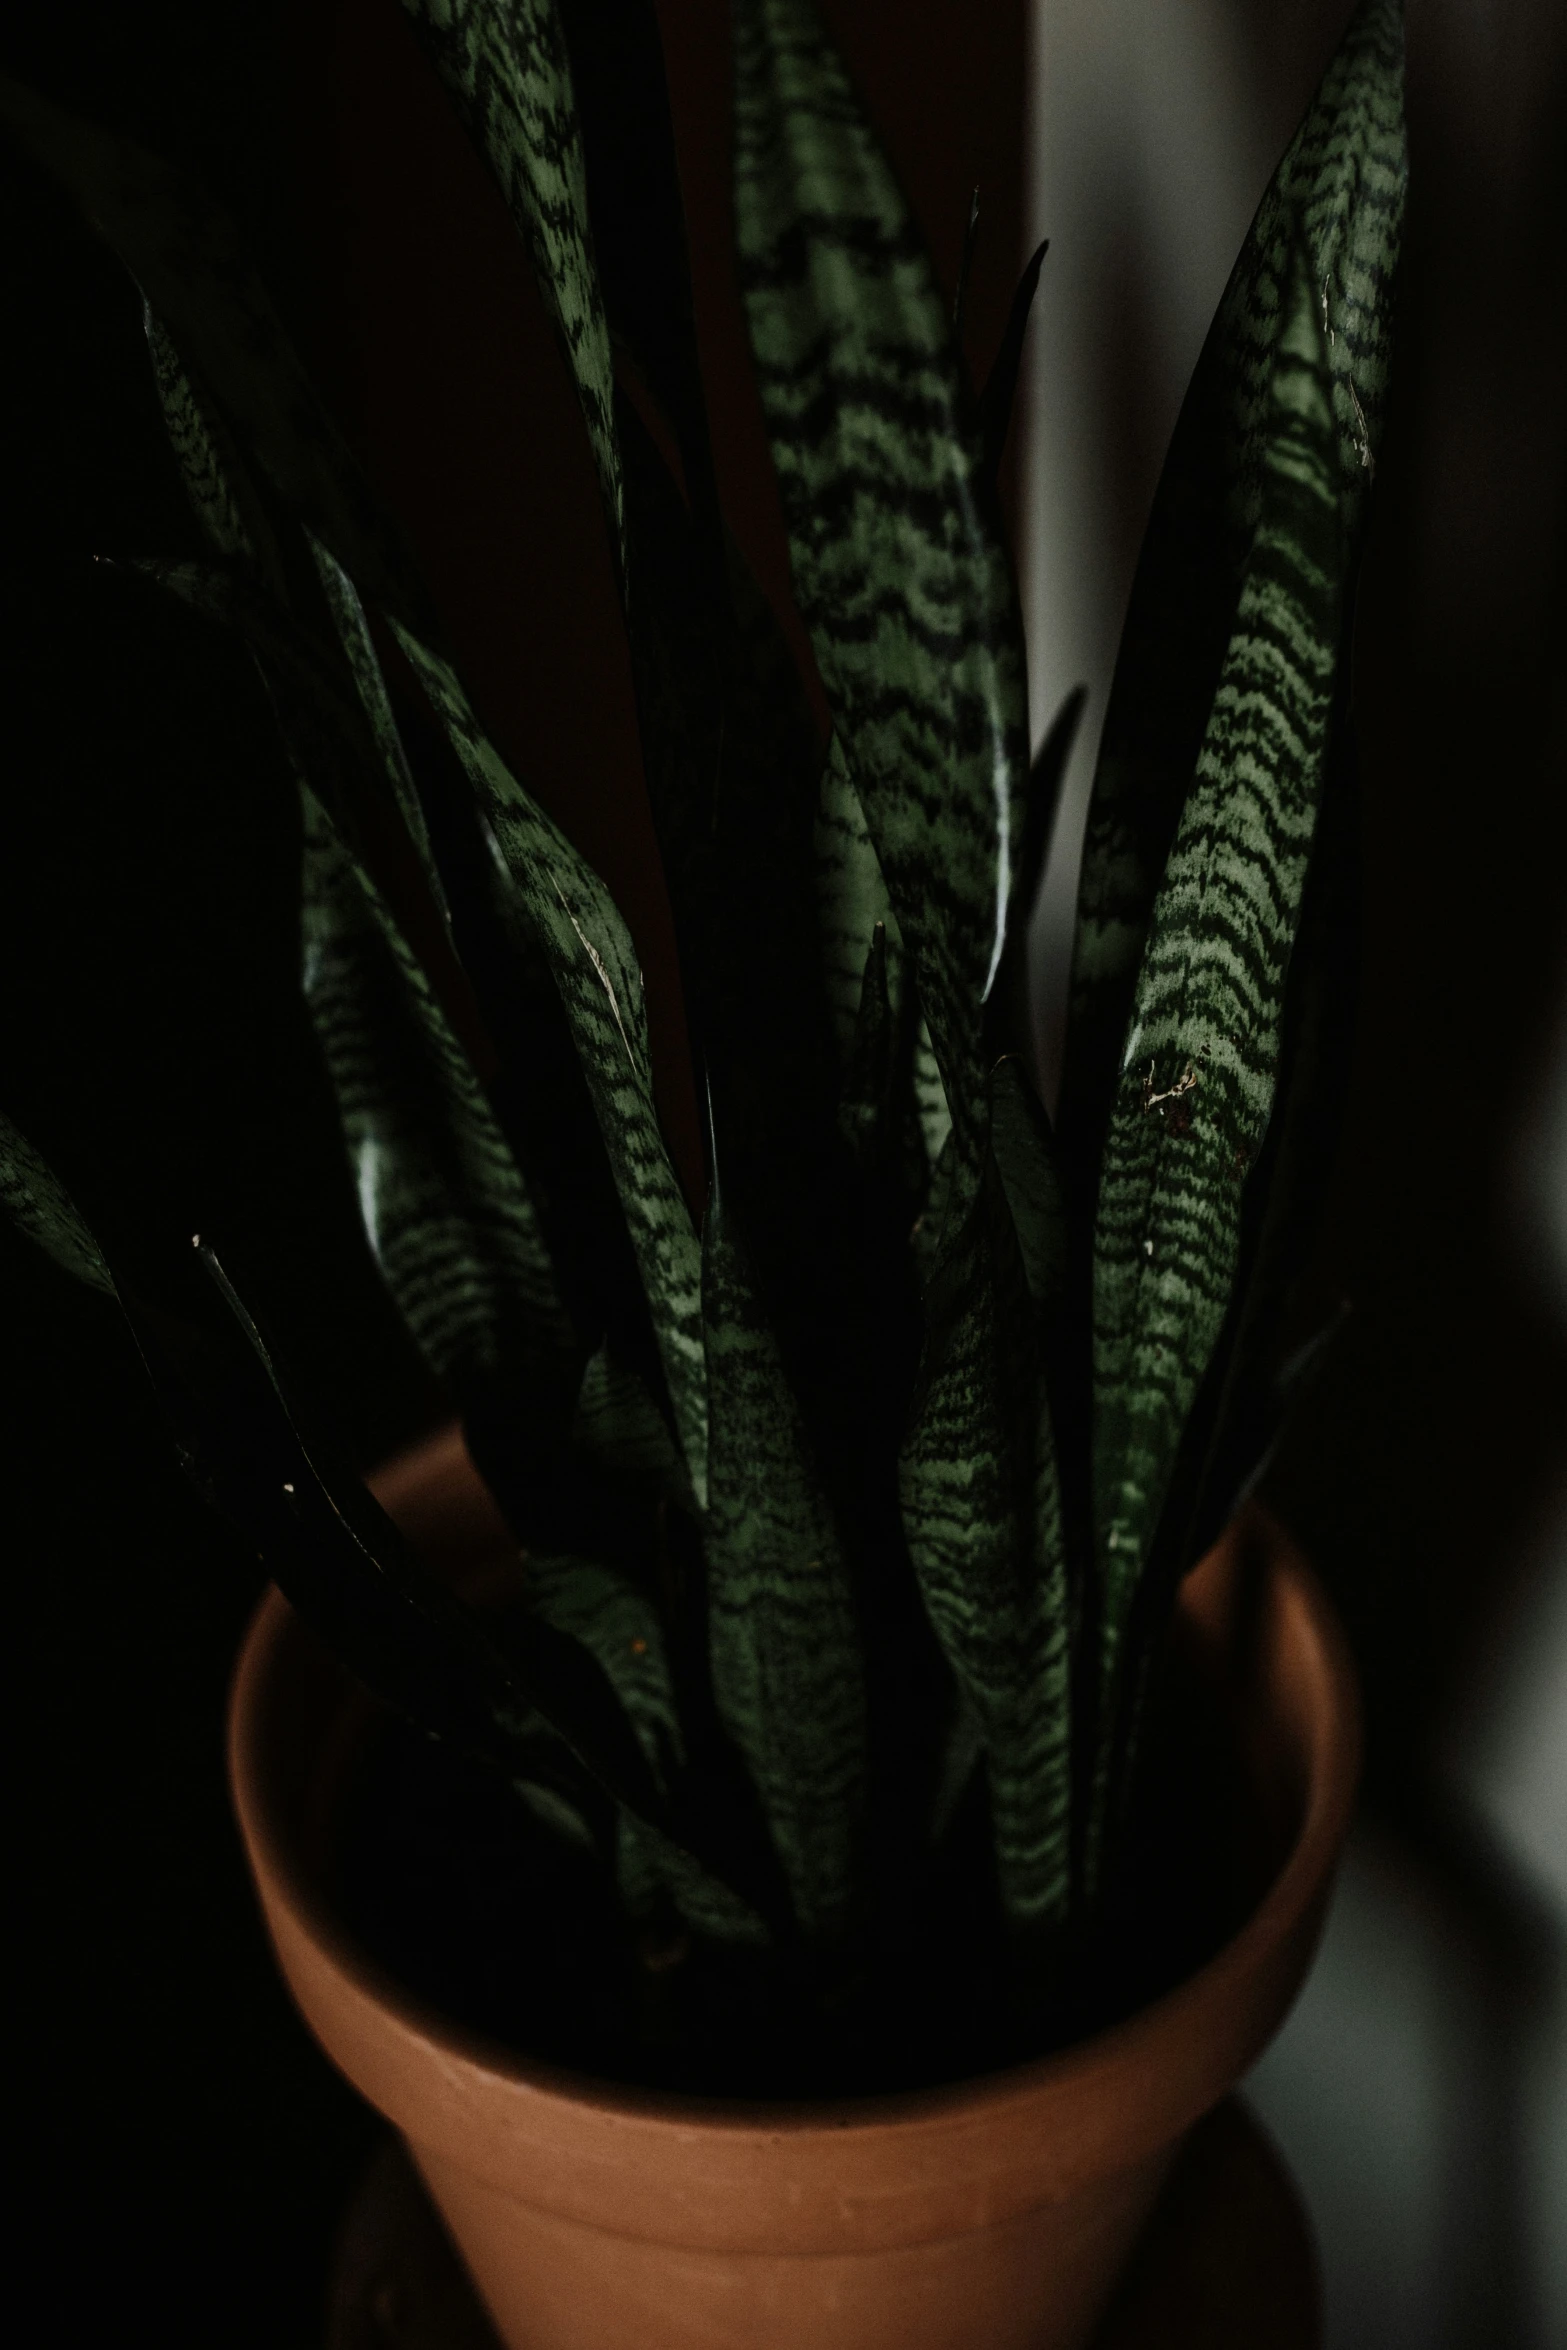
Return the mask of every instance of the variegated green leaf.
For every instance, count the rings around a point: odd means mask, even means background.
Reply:
[[[1275,349],[1286,309],[1292,249],[1302,241],[1327,336],[1339,490],[1351,552],[1357,541],[1385,409],[1406,170],[1401,0],[1363,0],[1257,213],[1194,375],[1166,461],[1135,580],[1103,734],[1083,851],[1061,1121],[1074,1202],[1090,1210],[1134,984],[1154,898],[1195,765],[1229,638],[1262,495]]]
[[[330,550],[312,537],[311,548],[333,624],[403,821],[434,903],[450,932],[451,920],[444,884],[433,855],[426,820],[388,694],[379,659],[357,590]]]
[[[700,1248],[660,1130],[654,1105],[641,974],[623,922],[602,883],[511,774],[479,725],[449,664],[418,637],[399,627],[398,637],[472,783],[511,885],[504,902],[511,916],[546,953],[595,1108],[652,1314],[682,1447],[699,1503],[706,1483],[706,1411],[700,1296]]]
[[[581,1365],[525,1186],[483,1092],[421,966],[368,873],[352,859],[307,782],[300,790],[304,817],[302,946],[305,990],[336,1093],[366,1234],[388,1286],[431,1368],[458,1389],[522,1351],[537,1363],[540,1387],[559,1394],[563,1426]]]
[[[824,980],[842,1071],[846,1073],[854,1060],[861,1009],[863,980],[876,929],[883,929],[889,996],[895,999],[900,991],[901,939],[877,855],[850,772],[841,734],[834,732],[824,764],[814,828],[815,894]]]
[[[201,396],[161,320],[144,304],[144,321],[165,427],[191,503],[216,552],[253,570],[283,605],[289,602],[282,560],[270,520],[249,471],[213,404]],[[360,599],[346,572],[327,548],[311,535],[310,546],[329,611],[401,814],[438,909],[447,916],[444,889],[431,852],[424,818]]]
[[[625,1710],[660,1794],[671,1800],[677,1820],[691,1787],[690,1762],[663,1622],[650,1597],[628,1576],[596,1560],[528,1554],[528,1603],[553,1629],[580,1642],[595,1657]],[[692,1932],[727,1945],[760,1947],[773,1938],[764,1919],[745,1897],[643,1813],[623,1805],[617,1823],[617,1875],[622,1903],[632,1918],[647,1918],[667,1900]]]
[[[708,576],[722,601],[722,527],[706,416],[680,180],[656,0],[557,0],[571,68],[577,119],[585,155],[593,251],[614,349],[625,354],[671,427]]]
[[[723,606],[711,594],[697,524],[636,410],[623,402],[621,423],[634,561],[628,611],[647,780],[680,947],[683,994],[694,1058],[704,1074],[734,1222],[745,1234],[753,1274],[823,1461],[852,1456],[866,1382],[853,1374],[862,1282],[846,1155],[839,1129],[812,901],[810,832],[820,757],[814,725],[778,623],[732,550]]]
[[[608,1346],[598,1348],[584,1371],[571,1433],[572,1449],[580,1456],[589,1475],[636,1497],[673,1503],[690,1513],[696,1507],[688,1473],[661,1412],[635,1370],[619,1362]]]
[[[93,1235],[64,1186],[27,1136],[0,1110],[0,1207],[17,1231],[44,1250],[64,1271],[107,1296],[115,1295],[113,1277]]]
[[[570,64],[554,0],[402,0],[475,144],[488,163],[530,252],[533,267],[577,389],[605,505],[614,552],[623,577],[626,558],[624,495],[614,425],[613,365],[608,325],[593,260],[585,163],[573,97]]]
[[[544,1557],[530,1553],[526,1566],[529,1605],[555,1629],[581,1643],[597,1660],[629,1719],[661,1794],[671,1794],[685,1766],[684,1742],[661,1621],[650,1599],[627,1577],[595,1561],[572,1557]],[[730,1944],[760,1944],[767,1930],[747,1902],[636,1811],[621,1807],[617,1825],[617,1873],[623,1906],[634,1919],[654,1912],[660,1893],[668,1897],[691,1930]]]
[[[909,1189],[917,1205],[924,1205],[951,1128],[951,1117],[928,1026],[920,1012],[897,921],[840,735],[834,734],[823,770],[814,829],[814,887],[824,982],[838,1056],[840,1092],[851,1128],[862,1129],[873,1101],[878,1124],[890,1118],[901,1130],[910,1124],[900,1095],[909,1088],[917,1159]],[[880,1020],[882,1007],[865,999],[878,927],[882,943],[875,951],[876,985],[884,990],[889,1023],[885,1049],[893,1056],[895,1092],[888,1098],[880,1080],[869,1086],[866,1025]]]
[[[272,525],[239,454],[211,403],[201,399],[164,326],[149,303],[144,303],[144,324],[157,392],[169,439],[191,506],[217,553],[255,568],[279,597],[287,601],[282,562]]]
[[[75,120],[14,83],[0,79],[0,115],[86,204],[146,287],[148,299],[223,405],[227,423],[300,520],[387,614],[476,788],[480,808],[503,850],[529,937],[546,955],[583,1062],[657,1328],[682,1444],[698,1491],[706,1468],[698,1245],[653,1113],[641,981],[622,921],[597,878],[509,773],[478,726],[449,663],[406,615],[423,611],[423,594],[309,385],[241,251],[231,223],[203,191],[144,151]]]
[[[739,0],[735,10],[737,226],[750,337],[789,531],[794,581],[934,1049],[922,1089],[933,1161],[949,1164],[930,1254],[929,1334],[922,1392],[899,1462],[903,1523],[926,1604],[954,1671],[984,1724],[1003,1900],[1015,1922],[1060,1918],[1068,1898],[1065,1630],[1053,1462],[1023,1271],[1006,1213],[980,1192],[989,1108],[981,1042],[981,1009],[1000,957],[1027,759],[1022,647],[1010,568],[987,508],[981,445],[969,414],[944,308],[895,178],[808,0]],[[836,961],[853,970],[852,930],[866,920],[847,874],[848,911],[826,906],[823,926]]]
[[[669,1807],[604,1671],[590,1650],[531,1610],[489,1625],[464,1604],[447,1579],[404,1542],[361,1481],[303,1421],[282,1365],[209,1245],[197,1242],[201,1259],[227,1304],[235,1325],[222,1345],[138,1295],[125,1301],[132,1325],[187,1467],[207,1497],[245,1532],[291,1599],[372,1690],[411,1721],[512,1780],[534,1778],[537,1714],[581,1765],[575,1780],[590,1804],[600,1803],[582,1769],[610,1796],[655,1824],[669,1822]]]
[[[918,1412],[900,1458],[900,1490],[906,1528],[929,1615],[983,1736],[1000,1894],[1007,1917],[1020,1928],[1057,1928],[1066,1921],[1071,1897],[1071,1775],[1067,1598],[1056,1461],[1032,1315],[1004,1205],[984,1194],[960,1246],[948,1250],[936,1279],[953,1287],[940,1366]]]
[[[979,400],[979,419],[984,450],[984,482],[991,495],[995,494],[1009,430],[1029,316],[1048,245],[1048,239],[1036,248],[1023,272],[1015,292],[1004,334]],[[955,317],[955,331],[961,322]]]
[[[1261,511],[1224,670],[1154,914],[1134,1002],[1101,1180],[1094,1260],[1095,1523],[1102,1592],[1101,1665],[1107,1678],[1117,1671],[1126,1619],[1153,1537],[1184,1425],[1225,1318],[1238,1259],[1243,1191],[1272,1112],[1285,983],[1315,824],[1333,698],[1344,577],[1338,439],[1317,289],[1300,250],[1285,326],[1276,350]]]
[[[1065,1275],[1067,1243],[1065,1205],[1055,1164],[1048,1118],[1020,1057],[1010,1054],[997,1063],[991,1077],[991,1149],[1013,1223],[1029,1295],[1041,1317],[1049,1317],[1059,1306]]]
[[[1011,571],[981,495],[982,452],[967,411],[945,308],[893,173],[808,0],[737,0],[735,174],[738,244],[751,343],[790,539],[794,585],[908,952],[952,1113],[973,1135],[983,1130],[980,1010],[999,956],[1026,760],[1026,710],[1022,650]]]
[[[720,1182],[715,1180],[703,1233],[703,1302],[708,1378],[709,1449],[704,1541],[712,1682],[720,1719],[744,1757],[760,1795],[800,1930],[811,1942],[830,1940],[844,1932],[853,1905],[866,1764],[865,1699],[853,1604],[837,1532],[809,1454],[805,1427],[737,1237],[730,1231]]]
[[[653,1100],[641,976],[623,923],[601,882],[511,775],[478,725],[450,665],[424,641],[394,622],[399,638],[469,776],[499,859],[494,879],[519,949],[543,949],[576,1044],[647,1295],[694,1493],[700,1496],[705,1469],[705,1411],[700,1321],[700,1257],[696,1238],[658,1126]],[[276,616],[268,622],[229,593],[224,612],[255,638],[266,668],[284,663],[300,693],[295,715],[325,721],[333,738],[344,734],[343,712],[316,674],[303,674],[304,648],[288,640]],[[216,583],[187,566],[152,566],[168,585],[212,609]],[[324,746],[335,759],[345,747],[339,738]],[[305,751],[299,761],[309,773],[313,756]]]

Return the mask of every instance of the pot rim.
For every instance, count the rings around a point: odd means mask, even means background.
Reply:
[[[1301,1741],[1308,1757],[1301,1820],[1290,1849],[1255,1909],[1232,1937],[1195,1972],[1129,2016],[1069,2046],[989,2073],[928,2087],[835,2099],[774,2101],[701,2096],[616,2082],[535,2059],[451,2018],[402,1985],[345,1927],[272,1794],[266,1758],[274,1697],[294,1643],[314,1638],[275,1585],[267,1588],[249,1628],[233,1676],[228,1719],[229,1776],[238,1818],[276,1943],[280,1922],[404,2037],[438,2048],[446,2069],[477,2072],[528,2096],[631,2125],[662,2124],[770,2141],[812,2133],[921,2132],[1080,2092],[1093,2077],[1120,2076],[1229,2005],[1230,1995],[1280,1958],[1316,1905],[1320,1914],[1353,1805],[1362,1744],[1354,1664],[1331,1602],[1298,1547],[1272,1514],[1253,1504],[1221,1537],[1221,1546],[1260,1540],[1291,1635],[1305,1641],[1309,1672],[1324,1696]],[[1252,2061],[1277,2020],[1275,2016],[1237,2069]],[[1174,2126],[1178,2130],[1205,2108],[1200,2104]]]

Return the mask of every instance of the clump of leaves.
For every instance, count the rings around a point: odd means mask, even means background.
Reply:
[[[0,120],[75,196],[143,290],[151,367],[209,558],[141,566],[250,647],[303,805],[303,971],[376,1258],[527,1555],[527,1607],[484,1621],[418,1560],[289,1401],[284,1370],[203,1243],[229,1322],[193,1310],[190,1272],[110,1267],[55,1175],[12,1127],[0,1155],[8,1206],[74,1273],[120,1295],[194,1473],[371,1688],[511,1785],[613,1875],[624,1917],[745,1953],[823,2015],[912,1971],[965,1841],[994,1914],[972,1932],[1004,1952],[1023,2032],[1039,2029],[1114,1889],[1152,1673],[1180,1575],[1212,1538],[1268,1439],[1281,1300],[1302,1247],[1339,1068],[1348,616],[1385,395],[1404,164],[1397,0],[1364,0],[1247,237],[1182,411],[1145,542],[1104,732],[1084,854],[1063,1101],[1054,1127],[1033,1090],[1024,939],[1080,696],[1030,759],[1024,648],[995,484],[1037,255],[991,379],[977,399],[897,178],[809,0],[735,0],[735,207],[745,307],[803,616],[834,720],[825,758],[780,629],[723,526],[703,404],[674,151],[652,0],[404,0],[523,237],[578,393],[604,503],[707,1123],[706,1213],[688,1209],[656,1116],[640,972],[607,890],[487,739],[393,524],[378,510],[221,209],[186,174],[8,80]],[[398,823],[495,1052],[481,1077],[391,900],[375,846]]]

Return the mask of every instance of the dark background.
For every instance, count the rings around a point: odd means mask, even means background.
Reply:
[[[1372,1804],[1464,1876],[1502,1972],[1532,1963],[1531,1921],[1430,1799],[1424,1763],[1489,1627],[1514,1603],[1525,1534],[1564,1458],[1567,1344],[1520,1234],[1515,1167],[1564,978],[1567,841],[1559,672],[1561,568],[1560,42],[1548,7],[1498,6],[1500,66],[1483,89],[1456,67],[1440,7],[1413,18],[1411,267],[1359,648],[1365,771],[1365,1010],[1316,1291],[1355,1298],[1356,1319],[1282,1461],[1274,1489],[1335,1585],[1368,1683]],[[191,548],[194,531],[160,439],[133,288],[45,184],[4,156],[7,367],[2,1098],[110,1230],[142,1242],[210,1230],[265,1299],[300,1375],[368,1463],[440,1410],[369,1266],[295,983],[295,817],[256,688],[220,638],[90,557]],[[372,2127],[305,2038],[274,1982],[229,1822],[220,1761],[225,1681],[261,1572],[185,1490],[114,1314],[0,1233],[3,1510],[18,1783],[24,2168],[36,2206],[18,2240],[45,2342],[140,2325],[167,2343],[304,2344],[315,2337],[329,2234]],[[418,551],[496,738],[612,883],[647,962],[662,1103],[678,1151],[694,1155],[679,1004],[591,475],[520,248],[389,0],[211,8],[51,8],[44,32],[6,31],[4,59],[77,104],[195,162],[244,217],[281,306]],[[968,309],[975,362],[994,344],[1023,242],[1023,0],[841,0],[827,11],[870,93],[950,286],[971,185],[982,182],[987,217]],[[780,602],[788,579],[726,260],[725,9],[714,0],[662,0],[721,476],[739,534]]]

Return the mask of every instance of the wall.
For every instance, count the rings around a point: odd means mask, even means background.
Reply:
[[[1540,2350],[1567,2337],[1567,1058],[1567,883],[1559,678],[1563,378],[1559,251],[1563,19],[1547,5],[1410,0],[1411,249],[1395,396],[1356,655],[1364,774],[1365,997],[1350,1113],[1315,1279],[1324,1304],[1349,1293],[1356,1315],[1275,1474],[1274,1496],[1310,1541],[1355,1634],[1370,1704],[1367,1802],[1314,1979],[1251,2089],[1308,2193],[1325,2260],[1330,2350]],[[1079,678],[1093,695],[1032,934],[1043,1080],[1054,1086],[1077,851],[1094,746],[1139,535],[1185,381],[1257,197],[1347,13],[1342,0],[1035,0],[1028,233],[1053,237],[1035,329],[1024,454],[1024,573],[1036,730]]]

